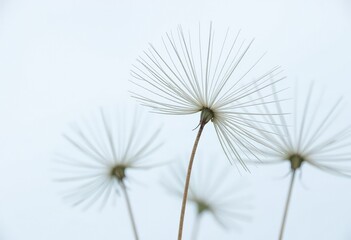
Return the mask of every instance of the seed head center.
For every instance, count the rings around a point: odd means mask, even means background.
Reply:
[[[195,202],[197,203],[197,210],[198,214],[200,214],[204,212],[209,210],[210,208],[210,207],[206,202],[202,201],[198,200],[200,201]]]
[[[126,171],[127,166],[123,165],[116,165],[116,166],[112,168],[111,173],[110,173],[112,177],[116,177],[119,181],[123,181],[126,176],[125,173],[125,169]]]
[[[288,160],[289,160],[291,164],[291,168],[294,170],[295,170],[301,167],[302,162],[305,161],[304,157],[298,154],[293,154],[289,156]]]
[[[204,124],[203,125],[207,124],[210,120],[212,121],[214,117],[214,113],[210,108],[204,107],[203,109],[202,107],[200,119],[200,124]]]

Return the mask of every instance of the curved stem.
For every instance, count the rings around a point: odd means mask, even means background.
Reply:
[[[122,180],[118,182],[120,183],[120,184],[125,197],[126,203],[127,203],[128,211],[132,225],[134,235],[135,239],[135,240],[139,240],[139,239],[138,235],[135,221],[132,210],[129,198],[125,184],[123,180]]]
[[[296,170],[294,168],[292,171],[292,175],[289,188],[288,196],[286,202],[284,214],[280,231],[279,240],[281,240],[283,239],[283,235],[286,223],[287,215],[289,206],[292,193]]]
[[[178,240],[181,240],[182,238],[183,228],[185,212],[187,199],[189,186],[192,167],[195,155],[200,138],[203,130],[206,123],[201,123],[201,124],[198,131],[194,144],[190,158],[187,172],[184,190],[180,218],[178,236]]]
[[[192,232],[192,236],[191,240],[196,240],[197,238],[200,227],[201,218],[202,214],[200,213],[201,214],[197,214],[194,224]]]

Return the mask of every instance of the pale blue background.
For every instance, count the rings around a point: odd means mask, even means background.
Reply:
[[[345,110],[342,119],[344,125],[351,120],[351,2],[347,0],[310,0],[265,1],[259,0],[235,1],[192,1],[180,0],[176,1],[66,0],[57,1],[39,0],[0,0],[0,224],[0,239],[7,240],[32,239],[38,240],[85,239],[132,239],[129,222],[122,199],[114,206],[108,206],[101,212],[94,208],[83,212],[64,203],[59,194],[59,186],[53,182],[52,158],[66,124],[76,119],[79,114],[103,105],[125,104],[132,101],[128,94],[131,65],[146,47],[148,42],[158,41],[165,32],[173,30],[180,24],[193,27],[200,22],[206,24],[212,20],[215,26],[228,26],[235,31],[242,28],[243,37],[256,38],[255,48],[259,53],[268,52],[265,62],[281,65],[285,70],[288,86],[295,81],[306,82],[313,80],[334,99],[342,95],[345,100]],[[329,175],[306,166],[301,181],[297,181],[286,231],[286,240],[307,239],[336,240],[351,239],[351,180]],[[205,220],[206,227],[200,234],[200,239],[227,239],[256,240],[277,239],[288,183],[287,178],[279,178],[287,172],[288,164],[274,167],[254,167],[251,175],[243,174],[248,186],[247,193],[253,195],[252,223],[242,224],[242,232],[224,232],[210,220]],[[158,185],[160,168],[151,174],[139,175],[146,186],[140,184],[133,186],[131,194],[142,239],[175,239],[177,229],[180,201],[162,190]],[[164,122],[164,139],[171,136],[160,155],[169,160],[171,151],[182,156],[189,152],[195,133],[191,131],[196,125],[198,117],[176,117],[153,115],[155,121]],[[207,143],[218,147],[211,128],[200,144],[200,151]],[[191,224],[192,213],[189,207],[187,225]],[[228,164],[224,157],[220,164]],[[189,234],[187,226],[184,234]]]

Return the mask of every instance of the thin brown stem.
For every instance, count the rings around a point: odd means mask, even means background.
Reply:
[[[128,194],[125,184],[123,180],[122,180],[118,182],[120,183],[120,184],[125,197],[126,203],[127,203],[128,211],[130,218],[132,226],[135,239],[135,240],[139,240],[138,234],[135,221],[132,210],[129,197]]]
[[[294,169],[293,168],[289,189],[288,196],[286,202],[284,214],[280,231],[279,240],[282,240],[283,238],[284,231],[286,223],[287,215],[291,198],[294,182],[296,170]]]
[[[202,122],[204,123],[201,123],[196,137],[192,151],[189,162],[186,178],[183,196],[181,212],[180,217],[179,227],[178,236],[178,240],[181,240],[182,238],[183,228],[185,212],[187,200],[189,186],[192,168],[195,155],[200,138],[203,130],[206,123]]]

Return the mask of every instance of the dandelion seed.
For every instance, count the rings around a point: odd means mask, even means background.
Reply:
[[[199,232],[201,219],[206,216],[211,217],[222,227],[228,230],[239,228],[240,223],[250,220],[250,218],[247,212],[251,207],[249,202],[250,197],[242,192],[242,185],[235,184],[231,169],[226,168],[220,164],[216,164],[215,168],[213,162],[218,159],[211,159],[211,161],[206,161],[210,159],[201,159],[202,164],[195,169],[189,188],[189,193],[188,200],[196,209],[196,218],[193,226],[191,239],[196,240]],[[163,186],[170,192],[181,198],[183,194],[183,189],[185,178],[185,164],[181,164],[177,161],[177,165],[172,165],[168,176],[162,179]],[[222,184],[224,180],[227,184]]]
[[[269,119],[272,123],[272,131],[279,133],[275,135],[269,135],[264,132],[260,133],[269,140],[266,142],[272,146],[266,149],[262,152],[269,158],[268,161],[262,160],[263,164],[267,162],[272,163],[290,162],[291,180],[279,239],[283,239],[283,235],[290,201],[294,183],[296,171],[300,170],[304,164],[308,164],[321,170],[336,175],[351,177],[351,169],[343,164],[348,161],[351,161],[351,154],[350,150],[351,142],[351,125],[335,133],[328,135],[338,115],[340,108],[341,98],[333,105],[329,106],[329,111],[324,116],[318,113],[326,108],[322,103],[322,97],[316,98],[315,105],[312,104],[313,96],[313,84],[311,84],[307,97],[303,103],[302,110],[302,114],[298,113],[297,99],[295,104],[295,117],[293,127],[289,128],[287,119],[282,115],[277,119],[271,117]],[[276,107],[279,112],[282,112],[282,107],[278,101]],[[265,112],[270,112],[267,106]],[[298,99],[302,99],[299,95]]]
[[[121,190],[125,198],[132,224],[135,239],[139,239],[127,189],[127,185],[130,179],[130,175],[133,170],[146,170],[155,165],[149,163],[151,154],[161,146],[157,142],[157,138],[159,134],[159,130],[153,130],[150,128],[145,128],[146,123],[143,119],[140,124],[141,115],[136,113],[133,117],[125,114],[117,116],[115,112],[108,112],[100,108],[99,114],[79,125],[74,125],[73,131],[63,135],[66,142],[65,153],[56,155],[56,162],[63,166],[62,175],[57,181],[70,183],[69,190],[64,193],[64,198],[74,205],[84,205],[88,207],[100,201],[102,208],[111,198],[115,198]]]
[[[186,35],[180,26],[176,34],[170,33],[162,40],[164,48],[157,48],[150,44],[150,48],[139,57],[131,72],[133,78],[132,82],[136,85],[137,90],[132,92],[132,96],[138,100],[141,104],[151,108],[153,112],[164,114],[181,115],[200,113],[199,127],[189,162],[187,178],[185,182],[184,194],[179,227],[178,240],[181,240],[187,195],[192,166],[198,143],[205,125],[211,120],[223,150],[230,162],[236,164],[237,160],[245,170],[250,171],[245,164],[242,156],[258,157],[253,149],[259,150],[257,145],[261,144],[265,145],[265,139],[255,132],[263,128],[252,125],[252,116],[261,116],[256,110],[256,106],[266,104],[261,101],[272,94],[269,90],[271,85],[280,82],[283,78],[278,79],[272,82],[270,77],[279,75],[281,71],[278,66],[259,76],[253,74],[253,70],[261,60],[262,56],[255,62],[247,63],[247,57],[253,41],[240,40],[239,33],[232,37],[229,29],[221,40],[217,40],[217,35],[215,35],[211,24],[207,33],[202,33],[200,27],[197,36]],[[258,91],[268,91],[266,95],[262,97],[257,96]]]

